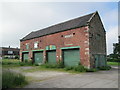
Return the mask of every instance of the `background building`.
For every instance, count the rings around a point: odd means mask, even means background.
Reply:
[[[1,58],[10,59],[16,59],[14,58],[18,59],[19,57],[19,53],[20,49],[18,48],[11,48],[10,46],[8,47],[0,47],[0,56]]]

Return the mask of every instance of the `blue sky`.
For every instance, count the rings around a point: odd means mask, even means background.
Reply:
[[[52,25],[66,21],[81,16],[97,11],[99,12],[101,18],[104,25],[106,31],[107,45],[107,54],[112,53],[113,46],[112,45],[113,43],[118,42],[118,37],[117,39],[118,33],[118,3],[116,2],[75,2],[48,2],[44,3],[40,2],[5,2],[0,4],[1,7],[0,11],[2,14],[1,22],[0,22],[2,26],[2,30],[0,31],[2,34],[2,46],[6,46],[8,47],[9,45],[13,47],[19,47],[19,40],[32,31],[35,31]]]

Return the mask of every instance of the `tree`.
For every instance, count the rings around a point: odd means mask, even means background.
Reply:
[[[120,35],[118,38],[118,43],[114,43],[113,45],[114,49],[113,47],[113,53],[108,55],[107,58],[108,61],[115,61],[119,62],[120,60]]]
[[[120,54],[120,44],[119,43],[115,43],[113,44],[114,48],[113,53],[116,54]]]

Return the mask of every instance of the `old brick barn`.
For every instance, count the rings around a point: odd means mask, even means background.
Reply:
[[[106,33],[99,15],[97,11],[96,12],[83,16],[64,22],[45,28],[44,29],[29,33],[29,34],[24,37],[20,40],[20,59],[23,61],[32,59],[33,63],[45,63],[46,61],[51,64],[56,64],[59,60],[63,61],[65,66],[74,66],[79,64],[80,63],[84,66],[88,68],[94,68],[104,66],[106,65]]]

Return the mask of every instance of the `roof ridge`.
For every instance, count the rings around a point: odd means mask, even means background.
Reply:
[[[88,25],[88,22],[87,21],[92,17],[95,12],[94,13],[86,14],[88,15],[83,15],[79,17],[65,21],[57,24],[52,25],[47,27],[33,32],[33,31],[20,40],[21,41],[28,40],[34,38],[35,38],[46,35],[54,33],[60,32],[71,29],[80,27]]]
[[[52,25],[42,29],[34,31],[34,33],[38,31],[46,29],[51,27],[65,23],[71,21],[84,17],[92,14],[97,13],[95,12],[92,13],[80,16],[76,18],[71,19],[60,23]]]

